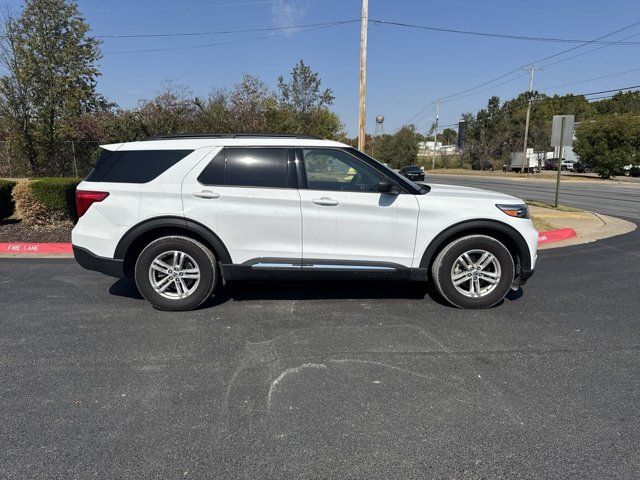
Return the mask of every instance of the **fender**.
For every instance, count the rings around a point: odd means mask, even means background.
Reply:
[[[114,258],[123,260],[127,251],[136,239],[145,233],[158,228],[179,228],[194,232],[208,242],[214,248],[222,263],[232,263],[228,249],[217,235],[207,227],[198,222],[187,218],[175,216],[165,216],[163,217],[157,217],[140,222],[125,233],[116,248]]]
[[[520,233],[514,227],[496,220],[488,219],[479,219],[460,222],[449,227],[437,235],[431,242],[426,249],[422,257],[420,264],[420,268],[429,268],[434,255],[437,250],[450,239],[455,236],[466,231],[480,231],[485,230],[496,231],[507,236],[514,242],[517,247],[522,269],[527,270],[531,268],[531,257],[527,243]]]

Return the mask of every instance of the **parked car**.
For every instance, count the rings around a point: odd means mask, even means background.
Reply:
[[[579,161],[574,164],[574,171],[578,173],[590,173],[591,171],[591,167],[587,164],[581,161]]]
[[[632,166],[628,171],[628,176],[635,177],[640,177],[640,166]]]
[[[105,145],[94,169],[76,190],[78,221],[72,232],[73,253],[80,266],[117,277],[132,277],[143,297],[161,310],[186,310],[198,307],[223,283],[250,278],[377,278],[432,282],[442,298],[459,308],[487,308],[501,301],[513,286],[521,285],[532,275],[536,263],[538,236],[524,201],[509,195],[456,186],[416,184],[354,148],[341,143],[302,136],[264,136],[236,135],[165,136],[138,142]]]
[[[622,170],[622,174],[625,176],[629,176],[638,177],[637,172],[639,168],[640,170],[640,165],[636,165],[630,164],[629,165],[625,165]]]
[[[573,171],[576,162],[572,160],[563,159],[561,165],[561,171]],[[544,168],[546,170],[558,170],[558,158],[547,159]]]
[[[406,166],[400,169],[400,174],[409,179],[413,181],[425,181],[425,173],[420,167],[415,165],[410,166]]]
[[[472,170],[492,171],[494,170],[494,166],[492,162],[487,160],[481,161],[477,160],[473,162],[471,166]]]

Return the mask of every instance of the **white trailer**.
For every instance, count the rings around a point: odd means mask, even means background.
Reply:
[[[510,171],[513,172],[521,172],[523,163],[524,163],[524,172],[531,173],[529,172],[539,173],[542,167],[544,160],[531,151],[530,155],[528,151],[526,162],[524,159],[525,157],[523,152],[515,152],[510,155],[510,160],[509,164],[503,166],[503,171],[506,172]]]

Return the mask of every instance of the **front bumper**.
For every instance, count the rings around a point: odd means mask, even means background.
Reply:
[[[101,257],[84,248],[74,245],[72,246],[75,259],[79,265],[86,269],[97,271],[103,274],[119,278],[124,278],[124,260]]]

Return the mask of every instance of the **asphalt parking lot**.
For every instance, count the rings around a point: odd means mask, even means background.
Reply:
[[[582,246],[542,252],[537,273],[523,291],[488,311],[458,311],[435,302],[420,286],[408,284],[300,283],[236,284],[202,310],[185,313],[162,313],[154,310],[126,283],[80,269],[71,259],[1,259],[0,401],[0,477],[9,479],[94,478],[584,478],[637,478],[640,467],[640,345],[637,289],[640,285],[640,233],[634,233]]]

